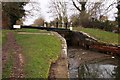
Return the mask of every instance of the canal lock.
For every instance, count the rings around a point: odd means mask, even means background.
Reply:
[[[60,30],[58,33],[63,36],[66,40],[68,48],[68,62],[69,74],[69,78],[72,79],[85,79],[83,80],[90,78],[109,78],[119,80],[120,76],[120,59],[118,58],[114,58],[110,55],[105,54],[101,53],[98,52],[94,50],[95,51],[90,51],[93,49],[90,49],[90,45],[94,45],[92,44],[97,43],[96,40],[92,39],[93,38],[88,38],[88,37],[79,32],[70,31],[64,32],[65,31],[60,32]]]

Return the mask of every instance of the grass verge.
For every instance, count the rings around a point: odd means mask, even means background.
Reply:
[[[10,31],[14,33],[17,43],[22,47],[22,53],[20,54],[23,54],[25,61],[24,70],[25,78],[48,78],[50,66],[51,64],[51,62],[53,62],[57,60],[59,55],[60,55],[61,49],[61,44],[60,40],[56,37],[52,35],[42,34],[18,34],[16,33],[20,31],[25,32],[29,32],[33,33],[37,32],[42,33],[48,33],[50,32],[40,30],[32,29],[21,29],[19,30],[14,30],[16,31],[10,30],[3,30],[2,33],[2,44],[4,45],[7,39],[7,33],[10,32]],[[12,60],[12,52],[9,56],[8,54],[9,59],[6,64],[5,67],[5,68],[2,75],[3,75],[3,78],[8,78],[10,75],[11,70],[13,61]]]
[[[100,42],[103,42],[109,44],[120,45],[120,43],[118,41],[120,40],[119,37],[120,39],[119,34],[105,31],[98,29],[88,28],[84,28],[76,27],[72,29],[79,31],[82,31],[89,34],[89,35],[94,37],[95,38]]]
[[[15,35],[17,43],[22,47],[24,58],[25,56],[25,65],[24,70],[26,79],[27,78],[47,78],[49,74],[48,75],[49,71],[49,70],[51,63],[52,62],[56,60],[57,60],[57,59],[60,54],[61,48],[61,44],[60,40],[56,37],[52,35],[48,35],[34,34],[27,35],[25,34],[16,34],[16,37]]]

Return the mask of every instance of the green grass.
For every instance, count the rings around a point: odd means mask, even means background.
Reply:
[[[42,33],[47,33],[49,32],[45,30],[33,29],[29,29],[24,28],[20,29],[16,29],[17,32],[26,32],[39,33],[39,32]]]
[[[116,45],[120,44],[120,43],[117,42],[120,40],[120,39],[119,35],[116,33],[109,32],[98,29],[88,28],[82,28],[76,27],[78,28],[74,28],[74,30],[81,31],[82,31],[89,34],[91,36],[95,37],[99,42],[103,42],[111,44],[115,44]]]
[[[40,30],[32,29],[21,29],[13,31],[9,30],[3,30],[2,33],[2,44],[4,45],[5,41],[6,43],[7,38],[6,36],[9,31],[13,32],[15,36],[17,43],[21,46],[22,50],[22,53],[20,53],[24,56],[25,62],[24,68],[25,78],[48,78],[49,69],[50,69],[51,62],[55,62],[58,58],[59,54],[60,56],[61,48],[61,41],[56,37],[52,35],[43,34],[17,34],[17,32],[29,32],[33,33],[37,32],[38,33],[38,32],[43,33],[48,33],[50,32]],[[10,71],[11,73],[12,63],[13,63],[12,60],[12,54],[11,52],[9,56],[8,54],[9,59],[6,64],[5,66],[5,70],[2,72],[5,72],[1,75],[3,75],[3,78],[9,77]]]
[[[24,66],[25,76],[27,78],[47,78],[48,76],[50,66],[51,62],[55,61],[55,59],[56,61],[60,53],[61,49],[61,44],[60,40],[56,37],[51,35],[44,35],[36,34],[38,35],[32,34],[34,35],[17,34],[16,36],[17,44],[18,42],[21,47],[22,47],[24,58],[25,56],[25,68]]]
[[[13,55],[11,51],[9,51],[8,55],[8,59],[6,65],[5,63],[5,67],[2,72],[2,78],[9,78],[12,70],[13,60]]]

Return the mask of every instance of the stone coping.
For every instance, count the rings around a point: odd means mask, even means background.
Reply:
[[[120,47],[120,45],[109,43],[105,43],[107,42],[100,41],[92,36],[91,36],[88,34],[82,31],[78,31],[81,33],[89,38],[90,38],[98,42],[99,43],[103,44],[107,46]]]
[[[58,67],[56,67],[61,69],[56,69],[54,70],[59,70],[59,72],[54,71],[57,72],[55,74],[55,78],[69,78],[68,64],[67,51],[67,45],[66,41],[61,35],[56,32],[51,31],[51,35],[52,34],[59,38],[61,42],[61,53],[59,57],[61,58],[58,58],[57,62],[58,66],[57,64]]]

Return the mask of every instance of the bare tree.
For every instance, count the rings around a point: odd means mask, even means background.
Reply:
[[[80,2],[82,1],[80,0],[72,0],[72,2],[74,6],[77,10],[81,12],[81,11],[85,11],[85,6],[87,1]]]
[[[86,11],[86,13],[89,13],[90,17],[92,17],[96,18],[102,15],[106,15],[108,12],[112,10],[114,6],[113,5],[117,4],[116,0],[111,1],[111,5],[110,3],[107,7],[106,4],[110,1],[108,0],[102,0],[99,2],[97,2],[93,1],[95,2],[91,2],[88,0],[82,0],[85,2],[81,2],[81,0],[71,0],[75,8],[81,13],[82,11]]]
[[[117,17],[116,18],[118,23],[118,27],[120,28],[120,1],[117,1],[117,10],[118,8]],[[120,33],[120,29],[119,28],[119,33]]]
[[[62,27],[64,27],[64,24],[66,20],[67,16],[67,2],[66,4],[65,0],[51,0],[50,3],[51,5],[49,7],[50,10],[49,13],[52,13],[55,18],[57,17],[59,21],[59,22],[63,24]]]
[[[41,12],[41,7],[39,2],[32,0],[30,0],[28,4],[25,6],[24,7],[26,16],[24,18],[23,16],[24,24],[27,22],[30,22],[28,20],[32,18],[33,20],[37,18],[42,17]]]
[[[25,7],[26,15],[29,15],[31,17],[35,16],[36,15],[37,16],[42,14],[40,13],[41,11],[41,7],[39,2],[37,2],[30,0],[32,1],[28,1],[30,2],[24,7],[29,6],[29,8],[27,7],[26,9]],[[35,14],[37,13],[37,15]]]

